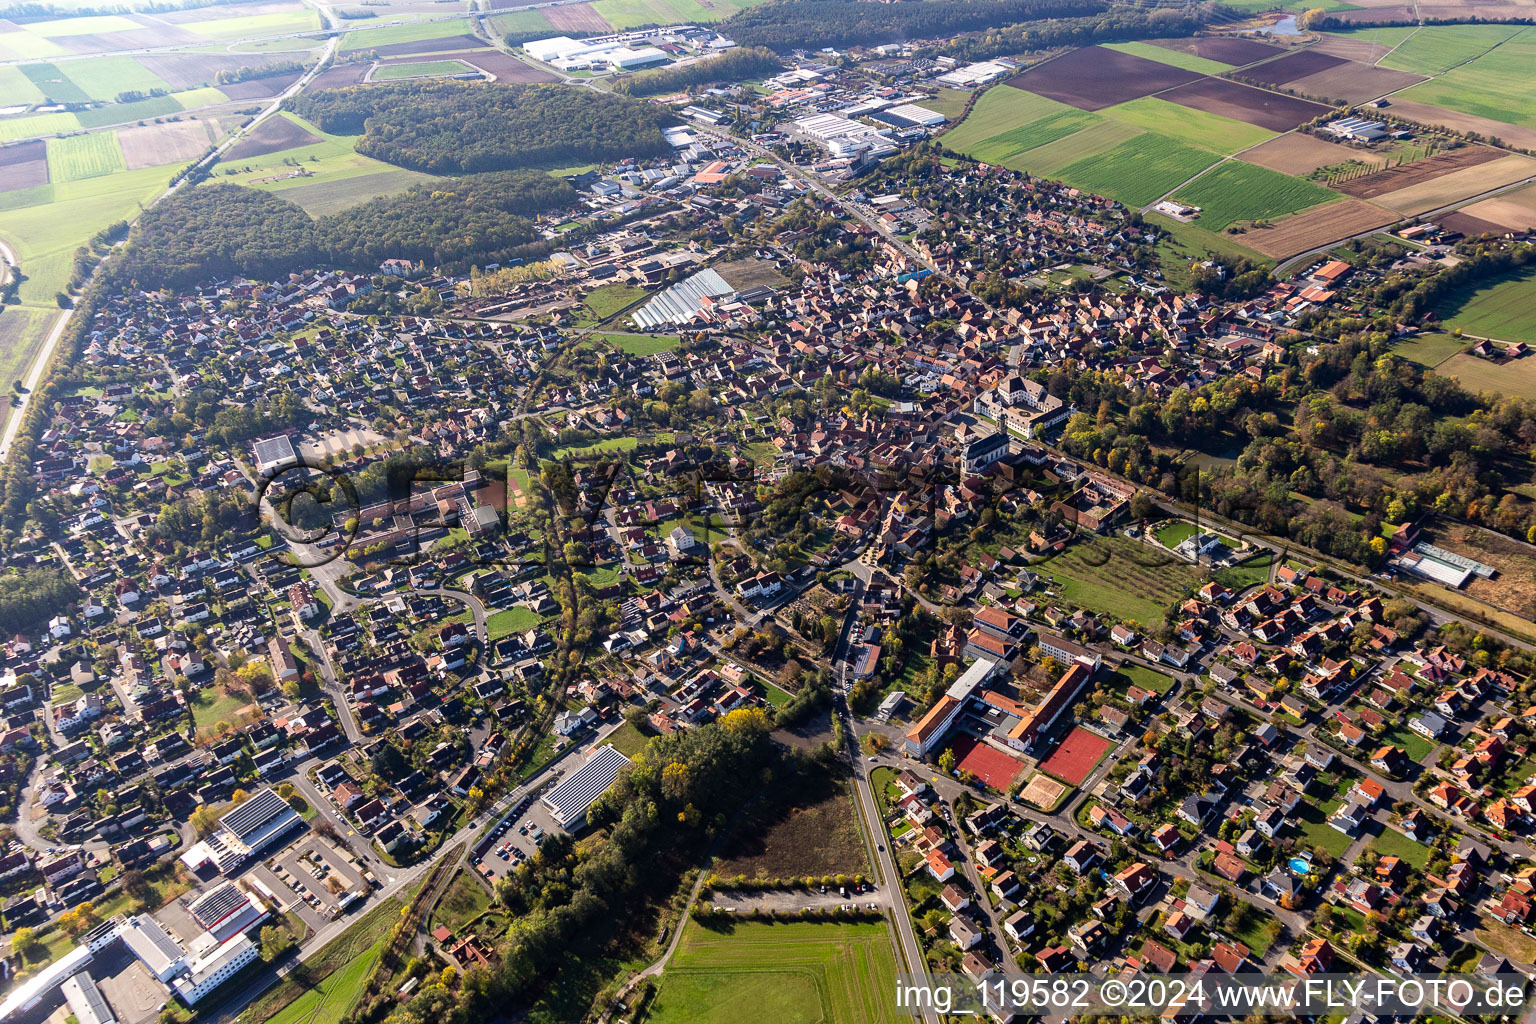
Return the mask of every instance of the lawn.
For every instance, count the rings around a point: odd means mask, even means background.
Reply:
[[[1194,524],[1181,520],[1177,520],[1164,524],[1156,529],[1155,534],[1158,541],[1166,547],[1173,548],[1196,534],[1199,530]]]
[[[0,307],[0,381],[6,382],[7,391],[11,382],[24,377],[59,313],[57,308],[12,305]],[[9,415],[9,404],[5,412],[0,414],[0,423]]]
[[[1304,801],[1297,807],[1297,820],[1302,833],[1301,843],[1307,848],[1321,847],[1335,858],[1341,857],[1353,841],[1351,837],[1329,825],[1325,814],[1316,804],[1309,801]]]
[[[1233,160],[1225,162],[1179,191],[1175,197],[1181,202],[1202,208],[1199,223],[1208,230],[1217,231],[1240,221],[1270,220],[1338,199],[1337,194],[1318,185],[1255,165]]]
[[[1064,168],[1061,173],[1062,181],[1138,208],[1152,203],[1213,163],[1217,158],[1210,151],[1193,147],[1156,132],[1145,132],[1099,155],[1086,158]]]
[[[1128,42],[1103,44],[1109,49],[1165,64],[1208,75],[1219,75],[1231,69],[1231,65],[1177,50],[1142,42]]]
[[[1192,567],[1166,553],[1116,535],[1078,541],[1061,554],[1030,567],[1052,578],[1062,599],[1092,611],[1150,626],[1162,621],[1165,609],[1193,589],[1199,580]]]
[[[1436,332],[1422,334],[1407,340],[1399,342],[1392,347],[1392,352],[1396,355],[1429,368],[1436,367],[1448,359],[1469,347],[1469,342],[1449,334]]]
[[[441,925],[456,933],[462,926],[491,906],[491,899],[484,886],[465,870],[461,870],[454,878],[439,902],[429,923],[429,930]]]
[[[632,759],[644,748],[651,738],[633,725],[626,722],[617,729],[607,735],[603,742],[612,746],[621,753]]]
[[[125,169],[124,157],[114,132],[99,132],[51,139],[46,145],[50,180],[55,183],[70,182],[112,174]]]
[[[621,351],[633,356],[646,356],[674,350],[681,345],[681,338],[675,335],[650,335],[619,333],[604,333],[595,336],[600,337]]]
[[[1438,744],[1408,728],[1396,727],[1384,734],[1384,741],[1402,747],[1411,761],[1422,764],[1433,752]]]
[[[1435,311],[1447,327],[1461,328],[1464,333],[1480,337],[1490,337],[1500,340],[1536,343],[1536,269],[1526,268],[1519,272],[1506,274],[1457,289],[1444,296],[1436,305]]]
[[[215,689],[209,688],[201,691],[191,698],[194,722],[198,730],[211,728],[220,721],[230,722],[232,716],[251,705],[245,697],[225,695]]]
[[[493,642],[506,636],[533,628],[541,621],[537,613],[525,607],[512,607],[495,612],[488,616],[486,623],[490,641]]]
[[[1378,853],[1385,855],[1394,855],[1399,857],[1416,871],[1424,870],[1431,852],[1430,848],[1409,838],[1405,835],[1390,828],[1386,828],[1373,840],[1373,844]]]
[[[384,65],[375,68],[371,76],[371,81],[386,81],[418,78],[451,76],[465,73],[473,70],[465,62],[456,60],[440,60]]]
[[[678,948],[663,975],[648,1021],[652,1024],[741,1024],[748,1021],[771,1021],[778,1024],[894,1024],[897,1020],[892,983],[897,967],[886,925],[877,923],[733,923],[710,929],[690,920]]]
[[[1275,136],[1271,131],[1223,116],[1182,106],[1154,97],[1144,97],[1099,110],[1100,115],[1225,155],[1257,145]],[[1148,45],[1148,49],[1170,54],[1178,52]]]
[[[1470,63],[1453,68],[1442,76],[1416,86],[1404,94],[1405,98],[1513,124],[1536,128],[1536,77],[1529,72],[1536,63],[1536,31],[1527,28]],[[1507,30],[1507,26],[1437,26],[1423,30],[1455,33],[1467,29],[1484,28],[1490,30],[1486,35],[1473,36],[1469,45],[1477,45]],[[1387,60],[1396,60],[1400,50]],[[1426,59],[1439,59],[1438,53]],[[1409,46],[1418,42],[1417,35]]]
[[[1267,550],[1261,550],[1227,568],[1221,569],[1214,574],[1216,581],[1236,591],[1240,591],[1267,582],[1269,578],[1272,561],[1272,553]]]
[[[1133,685],[1162,694],[1168,693],[1175,682],[1173,678],[1163,673],[1138,664],[1126,663],[1108,678],[1111,688],[1122,695],[1129,686]]]
[[[348,1015],[361,993],[362,988],[383,950],[383,941],[370,947],[306,991],[269,1020],[266,1024],[337,1024]]]
[[[633,285],[622,283],[612,283],[602,285],[583,296],[583,305],[591,315],[590,319],[595,322],[611,317],[643,298],[646,293],[641,289]]]
[[[1189,281],[1191,267],[1194,261],[1207,259],[1211,254],[1232,257],[1243,257],[1258,263],[1272,262],[1261,255],[1243,246],[1231,236],[1207,230],[1197,224],[1178,221],[1154,212],[1144,215],[1148,223],[1166,232],[1167,236],[1158,243],[1158,255],[1160,267],[1170,288],[1184,288]]]
[[[766,826],[755,821],[736,836],[712,870],[723,877],[780,878],[868,872],[863,840],[856,818],[856,810],[846,781],[827,772],[806,780],[797,792],[787,795],[782,813]]]
[[[1474,929],[1473,934],[1476,941],[1486,948],[1519,962],[1526,963],[1536,962],[1536,939],[1512,927],[1483,918],[1480,926]]]
[[[1489,25],[1425,26],[1406,39],[1388,56],[1382,60],[1381,66],[1426,75],[1438,75],[1481,54],[1523,30],[1517,26],[1496,24]]]
[[[426,22],[413,22],[349,31],[343,39],[341,47],[343,51],[366,49],[393,44],[451,37],[471,33],[473,28],[468,18]]]

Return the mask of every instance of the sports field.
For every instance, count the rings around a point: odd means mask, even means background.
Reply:
[[[987,785],[998,790],[1007,790],[1023,769],[1023,764],[1015,758],[988,744],[968,735],[958,735],[950,746],[957,759],[957,768],[969,772]]]
[[[741,1024],[758,1021],[791,1024],[895,1024],[899,1019],[895,1011],[893,985],[896,966],[887,926],[880,923],[781,923],[733,922],[716,930],[689,920],[679,946],[664,973],[647,1024]]]
[[[1077,726],[1072,730],[1048,759],[1040,765],[1043,771],[1075,787],[1081,785],[1107,751],[1114,745],[1111,741]]]
[[[427,61],[381,65],[374,70],[371,76],[371,81],[384,81],[419,78],[452,76],[466,73],[474,70],[462,61],[456,60]]]
[[[1175,195],[1180,202],[1201,207],[1200,224],[1208,230],[1220,230],[1240,221],[1250,222],[1262,219],[1273,219],[1337,199],[1336,193],[1307,181],[1241,161],[1229,160],[1198,178]]]

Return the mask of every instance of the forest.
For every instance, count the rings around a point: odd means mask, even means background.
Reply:
[[[671,119],[665,111],[632,98],[567,87],[431,80],[373,84],[302,94],[290,101],[290,108],[328,133],[360,136],[356,151],[402,167],[442,174],[578,165],[623,157],[643,158],[668,151],[660,127]]]
[[[963,60],[975,61],[1062,46],[1082,46],[1103,42],[1193,35],[1206,24],[1207,16],[1203,7],[1147,10],[1128,6],[1116,6],[1097,14],[1078,17],[1057,17],[987,28],[983,31],[952,40],[940,48],[944,54]]]
[[[739,47],[717,56],[688,65],[668,67],[621,79],[614,83],[614,91],[637,97],[677,92],[698,85],[732,82],[774,75],[782,69],[782,63],[772,50],[765,47]]]
[[[1110,6],[1103,0],[930,0],[913,4],[889,4],[855,0],[785,0],[740,11],[722,24],[721,32],[744,46],[762,46],[781,52],[830,46],[841,48],[938,37],[1049,18],[1075,18],[1099,15]]]
[[[206,278],[239,275],[270,279],[306,267],[329,265],[374,271],[384,259],[401,258],[464,271],[471,265],[505,260],[538,237],[530,216],[571,206],[577,194],[567,181],[536,171],[513,171],[416,186],[401,195],[378,198],[313,222],[304,211],[277,194],[223,183],[185,189],[144,213],[116,273],[145,287],[185,286]]]

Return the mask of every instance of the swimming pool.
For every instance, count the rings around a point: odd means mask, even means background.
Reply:
[[[1310,861],[1300,857],[1294,857],[1289,862],[1290,870],[1294,873],[1300,875],[1305,875],[1310,873]]]

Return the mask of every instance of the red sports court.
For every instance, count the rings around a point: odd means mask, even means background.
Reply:
[[[951,748],[957,759],[956,769],[968,771],[988,786],[1001,791],[1007,790],[1023,769],[1023,765],[1017,759],[971,736],[962,734],[957,736]]]
[[[1041,766],[1042,770],[1074,786],[1080,785],[1111,746],[1113,742],[1077,726],[1071,731],[1052,755]]]

